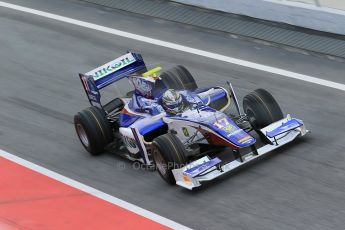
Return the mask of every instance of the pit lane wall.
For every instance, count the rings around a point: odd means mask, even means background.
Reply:
[[[280,22],[316,30],[338,34],[345,35],[345,1],[339,0],[301,0],[297,1],[287,0],[213,0],[172,0],[175,2],[216,10],[267,20]]]

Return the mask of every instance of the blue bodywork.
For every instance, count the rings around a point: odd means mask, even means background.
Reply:
[[[190,125],[206,127],[213,131],[217,135],[221,137],[225,140],[232,143],[232,145],[241,148],[247,147],[255,143],[256,139],[237,126],[235,122],[226,115],[206,105],[204,101],[195,93],[190,91],[182,90],[181,92],[185,104],[188,105],[184,113],[174,115],[166,114],[166,117],[175,120],[189,121]],[[141,135],[145,135],[147,133],[165,125],[165,123],[162,118],[154,120],[149,117],[141,117],[137,115],[127,115],[125,112],[120,115],[120,127],[134,127],[138,129]],[[161,99],[157,98],[153,100],[147,100],[140,102],[137,98],[142,96],[133,95],[132,99],[128,106],[132,111],[139,112],[141,107],[149,108],[151,109],[144,114],[149,114],[153,116],[157,115],[162,112],[162,106],[160,104]],[[221,90],[219,95],[215,94],[207,100],[215,101],[222,97],[226,96]],[[147,102],[150,101],[151,105]]]
[[[190,175],[191,177],[195,177],[201,174],[214,166],[215,166],[221,162],[221,160],[217,157],[198,165],[186,170],[185,173]]]
[[[266,144],[261,147],[255,145],[256,139],[248,133],[254,129],[247,127],[244,123],[251,122],[247,116],[241,113],[235,93],[229,82],[229,91],[220,86],[204,88],[198,88],[194,90],[177,90],[182,96],[183,104],[178,104],[180,110],[178,114],[170,114],[164,110],[162,102],[162,95],[168,89],[169,81],[179,81],[185,87],[181,70],[176,72],[180,75],[172,75],[165,79],[166,75],[156,75],[161,70],[159,66],[148,71],[141,55],[134,53],[128,53],[120,57],[84,74],[78,74],[91,105],[96,106],[104,111],[113,131],[119,133],[114,138],[114,143],[118,143],[117,137],[121,137],[123,143],[121,147],[126,147],[128,153],[124,154],[128,159],[142,162],[147,165],[156,165],[160,169],[157,159],[151,159],[155,157],[154,146],[155,138],[168,132],[175,135],[180,141],[187,151],[186,158],[193,161],[182,167],[171,170],[177,184],[186,188],[191,189],[200,186],[203,182],[212,180],[240,166],[290,142],[299,136],[303,136],[308,133],[302,121],[289,116],[267,125],[259,130],[255,130],[259,136]],[[102,107],[100,89],[126,77],[133,84],[134,88],[132,98],[116,98]],[[218,152],[216,146],[220,146],[222,151],[225,146],[233,150],[235,159],[229,162],[220,155],[211,159]],[[237,117],[233,119],[223,112],[229,107],[231,101],[236,105]],[[242,151],[239,149],[251,147],[251,152]],[[203,151],[204,145],[208,145],[207,151]],[[165,156],[161,152],[162,158],[170,158]],[[180,154],[175,155],[181,160]],[[170,141],[175,146],[177,142]],[[245,126],[245,130],[239,128]]]
[[[230,142],[236,146],[242,148],[247,147],[255,143],[256,139],[243,130],[237,126],[235,122],[222,112],[217,111],[210,107],[201,105],[194,109],[194,113],[172,117],[170,118],[172,119],[188,121],[188,122],[198,124],[205,126],[226,140]]]
[[[121,112],[119,118],[120,127],[128,127],[134,123],[135,122],[139,120],[144,118],[145,117],[134,114],[130,114]]]
[[[134,53],[128,53],[87,73],[79,75],[84,87],[86,93],[91,104],[102,108],[101,97],[99,90],[127,76],[133,84],[135,91],[126,111],[126,108],[120,113],[119,118],[120,127],[129,128],[137,128],[140,134],[144,135],[160,127],[166,125],[162,118],[156,119],[152,119],[151,117],[159,115],[165,112],[161,105],[161,98],[162,92],[155,94],[154,92],[156,80],[160,81],[160,77],[143,77],[136,74],[147,71],[146,66],[141,55]],[[192,113],[185,114],[174,116],[167,114],[166,116],[172,119],[188,121],[192,124],[205,126],[217,135],[237,147],[241,148],[249,146],[255,143],[255,138],[251,136],[237,126],[234,121],[221,112],[215,110],[206,105],[228,96],[224,89],[217,87],[211,93],[204,97],[197,95],[215,87],[207,88],[196,89],[194,92],[190,91],[179,91],[183,96],[185,103],[191,105],[189,109]]]
[[[266,136],[273,138],[278,135],[289,131],[293,129],[297,128],[303,125],[303,122],[301,120],[293,118],[293,119],[290,120],[286,122],[281,124],[280,126],[275,129],[271,131],[266,133]]]

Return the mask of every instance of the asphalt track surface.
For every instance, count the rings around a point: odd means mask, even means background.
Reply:
[[[0,7],[0,147],[18,156],[107,193],[195,229],[342,229],[345,225],[345,183],[344,123],[345,105],[345,92],[322,86],[205,58],[190,54],[111,35],[6,9]],[[184,64],[195,75],[200,85],[223,85],[228,79],[234,86],[240,99],[254,88],[265,88],[275,96],[284,111],[304,120],[311,134],[286,147],[273,152],[267,157],[195,191],[189,191],[165,184],[157,173],[135,168],[130,162],[111,154],[105,154],[99,157],[91,157],[83,149],[76,136],[72,122],[74,114],[88,106],[86,98],[77,75],[78,72],[85,72],[123,54],[127,50],[140,51],[149,65],[160,65],[167,68],[176,64]],[[10,2],[38,9],[176,43],[277,67],[345,84],[344,63],[311,56],[232,38],[226,35],[157,20],[70,1],[38,0],[14,1]],[[127,92],[124,87],[106,90],[107,95]]]

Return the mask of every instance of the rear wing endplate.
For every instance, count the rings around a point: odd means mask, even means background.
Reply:
[[[79,74],[79,77],[81,81],[86,94],[91,105],[96,106],[100,108],[102,108],[102,106],[100,100],[101,96],[99,90],[96,85],[94,80],[92,76],[88,76],[84,74]]]

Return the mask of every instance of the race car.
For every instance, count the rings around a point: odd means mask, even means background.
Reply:
[[[76,114],[74,118],[75,129],[80,140],[85,149],[94,156],[107,151],[113,151],[133,161],[138,161],[145,165],[154,167],[165,181],[170,184],[176,184],[190,190],[200,186],[206,181],[210,181],[274,150],[308,133],[302,120],[293,118],[289,115],[284,117],[281,109],[274,97],[264,89],[257,89],[243,97],[243,107],[241,108],[232,85],[228,82],[222,86],[199,87],[192,75],[185,67],[180,65],[161,72],[161,66],[148,70],[141,55],[130,52],[97,68],[79,76],[91,106]],[[128,78],[134,89],[121,98],[115,98],[104,105],[101,101],[100,90],[124,78]]]

